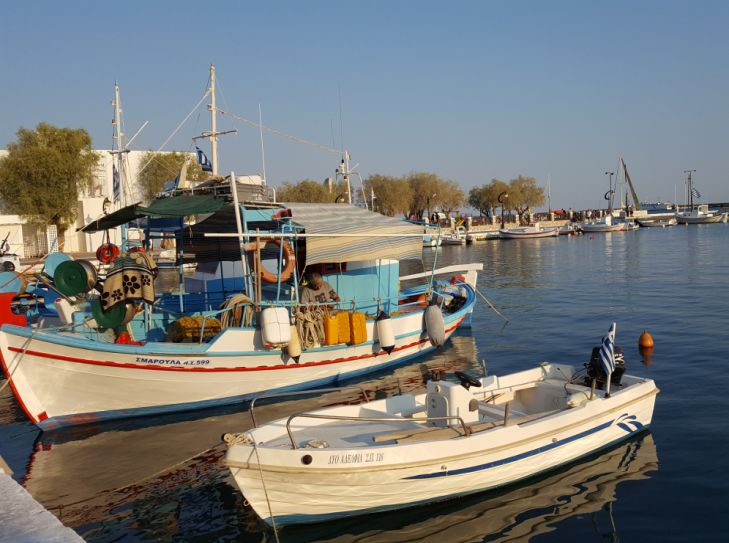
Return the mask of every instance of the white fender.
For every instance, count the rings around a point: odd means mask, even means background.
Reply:
[[[390,317],[383,311],[381,311],[376,320],[376,326],[378,339],[380,344],[380,348],[389,354],[391,353],[395,346],[395,338]]]
[[[301,344],[297,330],[295,325],[291,325],[290,330],[291,337],[287,346],[287,351],[290,357],[297,363],[302,352]]]
[[[445,325],[442,312],[439,306],[435,304],[428,306],[424,314],[425,326],[428,337],[432,345],[437,347],[442,346],[445,342]]]

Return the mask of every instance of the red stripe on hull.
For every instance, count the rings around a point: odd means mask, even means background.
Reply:
[[[15,396],[21,408],[24,412],[30,421],[36,424],[39,422],[38,418],[36,417],[30,412],[14,384],[7,365],[6,364],[1,349],[0,352],[0,364],[5,374],[11,389]]]

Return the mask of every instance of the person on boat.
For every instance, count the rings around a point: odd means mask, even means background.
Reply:
[[[338,302],[340,298],[335,290],[328,282],[324,281],[320,273],[316,272],[308,273],[308,283],[302,287],[300,302],[304,304],[325,303],[329,301]],[[329,306],[330,309],[334,306]]]

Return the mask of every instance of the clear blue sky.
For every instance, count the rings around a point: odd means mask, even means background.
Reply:
[[[344,144],[363,173],[401,175],[413,170],[432,171],[459,182],[465,190],[496,177],[507,180],[520,174],[535,176],[544,186],[550,174],[553,207],[599,207],[608,184],[604,171],[615,169],[622,153],[642,200],[673,199],[675,185],[683,195],[684,169],[696,169],[695,183],[707,201],[729,201],[729,1],[504,2],[316,2],[200,2],[124,1],[115,14],[111,2],[31,2],[4,4],[0,40],[0,147],[13,140],[18,126],[32,127],[41,121],[89,130],[98,149],[110,147],[113,83],[119,81],[129,137],[145,119],[151,122],[134,147],[156,150],[201,97],[207,84],[209,63],[215,63],[220,87],[219,106],[255,120],[261,103],[265,124],[322,144],[340,146],[339,97],[341,92]],[[332,176],[337,156],[266,134],[266,163],[269,183]],[[256,130],[222,118],[218,129],[240,128],[239,136],[222,137],[221,170],[247,174],[261,171],[259,135]],[[209,127],[209,116],[203,106],[165,149],[190,150],[192,136]]]

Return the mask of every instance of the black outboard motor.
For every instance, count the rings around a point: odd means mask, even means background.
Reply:
[[[606,374],[600,362],[600,352],[601,346],[595,346],[592,351],[590,362],[584,365],[587,369],[587,375],[585,379],[584,385],[590,387],[593,379],[596,379],[596,387],[603,390],[606,380]],[[625,372],[624,354],[621,347],[615,345],[614,349],[615,363],[615,369],[611,375],[611,386],[615,385],[620,386],[622,377]]]

